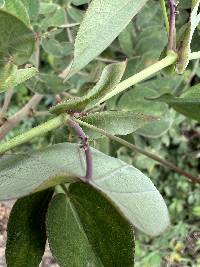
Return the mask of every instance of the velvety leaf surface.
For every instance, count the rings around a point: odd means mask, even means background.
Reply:
[[[92,107],[102,98],[109,92],[115,88],[116,86],[120,81],[124,73],[126,65],[126,62],[119,62],[121,63],[117,63],[111,64],[105,67],[99,80],[95,86],[84,96],[80,98],[72,99],[70,99],[51,108],[50,111],[52,113],[61,114],[59,113],[70,111],[68,112],[76,111],[74,112],[79,112],[87,108],[91,108]]]
[[[40,1],[38,0],[21,0],[26,8],[29,14],[29,16],[31,20],[36,20],[39,12],[40,5]]]
[[[200,84],[199,84],[192,87],[179,97],[176,97],[171,94],[164,94],[153,100],[167,103],[172,107],[178,112],[186,116],[196,120],[199,121],[200,121]]]
[[[21,1],[17,0],[5,0],[5,3],[4,8],[9,12],[17,17],[21,20],[27,25],[30,26],[30,22],[29,15],[27,10]]]
[[[93,0],[90,4],[79,30],[76,39],[75,44],[74,61],[68,77],[72,75],[81,69],[102,52],[106,48],[110,45],[110,44],[120,33],[128,24],[133,17],[137,14],[147,1],[148,0],[113,0],[112,2],[109,0],[100,1],[98,0]]]
[[[35,43],[34,34],[30,28],[22,21],[13,15],[4,10],[0,9],[0,56],[1,60],[6,60],[11,57],[14,64],[20,65],[26,62],[30,57],[33,52]]]
[[[156,121],[157,117],[147,116],[141,113],[122,111],[106,111],[104,112],[97,113],[92,113],[85,117],[81,118],[82,121],[86,122],[104,130],[109,133],[115,135],[126,135],[136,131],[138,129],[145,125],[146,123]],[[89,138],[100,138],[103,136],[102,135],[87,128],[84,128],[84,131],[88,134]]]
[[[83,183],[76,183],[69,188],[69,197],[62,194],[55,196],[50,205],[47,218],[47,227],[49,244],[54,256],[61,266],[75,266],[79,267],[90,266],[122,266],[123,264],[128,267],[134,266],[134,236],[132,227],[102,195],[91,187]]]
[[[17,66],[11,63],[9,63],[1,67],[0,65],[0,92],[6,91],[6,90],[14,87],[20,84],[29,79],[37,74],[37,69],[33,67],[28,68],[24,69],[18,69]]]
[[[161,196],[150,180],[137,169],[115,158],[110,157],[92,148],[93,162],[93,175],[90,184],[102,192],[120,211],[129,221],[141,230],[150,235],[156,235],[162,232],[168,226],[169,222],[168,214],[166,206]],[[57,184],[69,181],[76,181],[74,177],[85,177],[84,153],[80,149],[78,144],[62,143],[50,147],[44,150],[35,152],[30,155],[6,155],[1,158],[0,165],[0,199],[16,198],[30,193],[35,190],[41,190]]]
[[[45,221],[45,217],[50,199],[51,199],[53,192],[52,190],[46,190],[18,200],[15,204],[11,212],[8,225],[7,233],[8,233],[6,249],[6,257],[7,267],[37,267],[41,261],[45,248],[46,240]]]

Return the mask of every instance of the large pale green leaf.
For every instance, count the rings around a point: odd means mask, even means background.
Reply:
[[[186,116],[196,120],[199,121],[200,121],[200,84],[199,84],[192,87],[187,91],[179,97],[176,97],[171,94],[164,94],[153,100],[167,103],[172,107],[178,112]]]
[[[74,112],[79,112],[87,108],[91,108],[93,106],[110,91],[113,90],[120,81],[124,73],[126,65],[126,62],[119,62],[121,63],[117,63],[111,64],[105,67],[100,78],[100,79],[96,85],[84,96],[80,98],[72,99],[65,101],[50,109],[50,112],[53,113],[59,114],[66,111],[71,112],[76,111]]]
[[[18,69],[16,65],[12,64],[7,64],[4,66],[0,67],[0,92],[2,92],[14,87],[20,84],[29,79],[37,74],[37,69],[33,67],[24,69]]]
[[[189,59],[191,52],[191,44],[192,40],[195,30],[198,25],[200,21],[200,12],[198,15],[198,10],[200,2],[200,0],[192,0],[191,8],[191,12],[189,21],[185,26],[185,30],[183,36],[180,40],[179,48],[178,52],[179,58],[178,56],[177,68],[177,72],[180,74],[182,74],[185,70],[187,67],[189,63]]]
[[[27,25],[30,26],[30,21],[28,12],[21,0],[5,0],[5,4],[4,6],[5,10],[6,10],[17,17],[21,20]]]
[[[133,224],[141,230],[150,235],[156,235],[162,232],[168,226],[169,222],[168,214],[166,206],[161,196],[149,178],[148,178],[137,169],[115,158],[110,157],[92,148],[93,164],[93,175],[90,184],[96,188],[111,201],[126,218]],[[84,152],[80,150],[79,145],[68,143],[62,143],[50,147],[44,150],[32,153],[31,155],[6,155],[1,158],[0,165],[0,200],[4,199],[17,198],[37,190],[41,190],[57,184],[69,181],[76,181],[75,176],[80,178],[85,176],[84,157]]]
[[[69,197],[62,194],[56,195],[51,202],[49,208],[47,216],[47,227],[48,239],[52,253],[62,267],[74,266],[78,267],[91,266],[100,267],[121,266],[134,267],[134,236],[132,227],[102,195],[91,187],[83,183],[76,183],[69,188]]]
[[[141,113],[122,111],[106,111],[108,112],[92,113],[87,116],[82,118],[83,121],[93,125],[104,130],[109,133],[115,135],[126,135],[136,131],[138,129],[145,125],[146,123],[151,122],[157,120],[157,117],[147,116]],[[103,137],[102,135],[89,129],[85,128],[84,127],[84,131],[88,134],[89,138],[94,138],[94,139]]]
[[[90,4],[85,16],[82,22],[75,41],[75,45],[74,60],[70,72],[68,76],[69,77],[81,69],[102,52],[106,48],[110,45],[110,44],[120,33],[128,24],[132,18],[136,15],[148,0],[113,0],[112,2],[109,0],[99,1],[101,0],[93,0]]]
[[[35,42],[34,34],[30,28],[22,21],[13,15],[4,10],[0,9],[0,58],[1,62],[3,61],[7,61],[12,58],[12,62],[18,65],[20,65],[26,62],[30,57],[33,52],[34,48]]]
[[[45,249],[46,240],[45,221],[45,217],[47,210],[48,205],[53,193],[52,189],[51,190],[43,191],[30,196],[25,197],[17,201],[14,206],[11,212],[9,219],[7,232],[8,234],[6,249],[6,257],[7,267],[34,267],[38,266],[42,259],[43,254]]]

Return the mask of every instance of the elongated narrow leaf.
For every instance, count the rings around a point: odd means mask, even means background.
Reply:
[[[109,133],[115,135],[126,135],[136,131],[138,129],[145,125],[145,124],[149,122],[156,121],[157,117],[147,116],[141,113],[132,112],[120,111],[107,111],[109,112],[94,113],[90,114],[87,116],[82,118],[83,121],[93,125],[104,130]],[[84,127],[84,131],[88,134],[89,138],[99,138],[103,137],[102,135],[96,132],[90,130]]]
[[[148,0],[123,0],[125,1],[117,0],[106,0],[102,1],[98,0],[93,0],[90,4],[79,30],[77,36],[75,43],[74,61],[72,67],[68,76],[69,77],[81,69],[102,52],[106,48],[111,44],[111,43],[120,33],[128,24],[132,18],[136,15]]]
[[[30,26],[30,21],[28,12],[24,5],[21,1],[22,0],[5,0],[5,4],[4,6],[5,10],[6,10],[17,17],[27,25]]]
[[[124,73],[126,65],[126,62],[123,62],[119,63],[111,64],[105,67],[103,71],[99,81],[98,82],[89,92],[89,93],[84,96],[80,98],[75,99],[71,99],[59,104],[56,106],[51,108],[49,112],[59,114],[63,112],[79,112],[87,108],[91,108],[93,106],[110,91],[113,90],[120,81]]]
[[[91,187],[82,183],[77,183],[69,187],[69,198],[63,194],[56,195],[50,205],[47,217],[47,223],[48,239],[52,253],[62,267],[74,266],[78,267],[87,266],[104,267],[115,266],[134,266],[134,236],[132,227],[103,196]]]
[[[93,164],[93,175],[90,184],[102,192],[120,211],[129,221],[141,230],[150,235],[156,235],[162,232],[168,226],[169,220],[166,206],[160,194],[149,179],[137,169],[115,158],[110,157],[92,148]],[[81,177],[85,176],[84,157],[84,153],[77,144],[65,143],[61,143],[50,147],[44,150],[32,153],[32,155],[6,155],[1,158],[0,165],[0,199],[16,198],[30,193],[37,190],[41,190],[65,182],[76,181],[77,177]]]
[[[188,91],[181,95],[181,97],[176,97],[171,94],[164,94],[153,100],[167,103],[172,107],[178,112],[186,116],[196,120],[199,121],[200,121],[200,84],[194,86],[188,90]]]
[[[200,0],[193,0],[191,5],[191,12],[189,22],[186,24],[185,29],[183,36],[180,41],[180,45],[179,50],[178,52],[179,56],[177,64],[177,72],[180,74],[182,74],[186,68],[189,62],[189,58],[191,53],[191,44],[194,32],[200,21],[200,14],[198,14],[198,10],[200,2]]]
[[[6,249],[6,257],[7,267],[37,267],[41,261],[45,248],[46,240],[45,221],[45,217],[48,205],[53,193],[53,190],[47,190],[21,199],[16,202],[11,212],[8,225],[8,235]]]
[[[0,67],[0,92],[6,91],[6,90],[14,87],[20,84],[29,79],[37,74],[37,69],[33,67],[24,69],[18,69],[17,66],[11,63],[9,63],[4,66]]]
[[[0,55],[1,61],[8,61],[9,58],[11,58],[13,63],[20,65],[26,62],[30,57],[33,52],[34,48],[35,40],[33,31],[22,21],[13,15],[4,10],[0,9]]]

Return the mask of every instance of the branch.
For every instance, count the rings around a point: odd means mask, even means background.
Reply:
[[[43,123],[40,125],[31,129],[28,131],[17,136],[6,142],[0,144],[0,155],[1,155],[10,150],[31,140],[36,137],[41,136],[52,130],[56,129],[61,126],[64,125],[69,116],[61,114],[61,115],[47,121],[48,122]]]
[[[171,50],[176,51],[176,5],[175,0],[169,0],[170,8],[170,14],[169,31],[168,48],[168,50]]]
[[[77,122],[81,125],[95,131],[100,133],[105,136],[106,136],[112,140],[113,140],[123,145],[148,157],[154,160],[176,172],[190,180],[191,182],[195,183],[200,184],[200,179],[197,177],[193,176],[189,173],[186,172],[170,162],[164,159],[160,158],[160,157],[145,150],[120,138],[111,134],[108,133],[102,129],[96,127],[80,120],[81,119],[76,119]]]
[[[4,101],[2,108],[0,112],[0,125],[1,125],[5,122],[6,118],[5,120],[5,114],[7,111],[13,94],[13,89],[9,89],[5,94]]]
[[[77,122],[73,119],[69,119],[67,122],[69,126],[73,128],[78,136],[81,140],[82,144],[82,148],[84,149],[86,161],[86,174],[84,178],[85,181],[88,182],[91,180],[93,171],[93,165],[92,154],[88,143],[88,139],[83,130]]]
[[[18,125],[22,120],[29,116],[30,112],[35,109],[35,108],[41,100],[42,100],[43,96],[38,94],[35,94],[25,106],[19,111],[14,115],[7,120],[5,122],[0,128],[0,140],[2,140],[8,132]]]

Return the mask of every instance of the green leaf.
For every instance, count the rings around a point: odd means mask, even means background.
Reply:
[[[54,3],[48,3],[42,2],[40,3],[40,7],[39,14],[42,15],[47,15],[51,13],[54,13],[59,7],[60,6]]]
[[[45,18],[43,19],[41,23],[41,27],[43,30],[47,30],[50,27],[58,27],[65,24],[66,20],[65,15],[66,17],[66,14],[64,8],[61,8],[58,4],[57,7],[56,11],[53,12],[53,14],[49,15]]]
[[[132,224],[149,235],[158,235],[168,226],[169,222],[167,208],[161,196],[150,180],[137,169],[115,158],[110,157],[92,148],[93,162],[93,175],[90,184],[97,189],[113,203],[117,208],[128,220]],[[3,155],[0,162],[0,199],[3,200],[23,196],[35,191],[43,190],[61,183],[76,181],[77,177],[85,177],[85,168],[83,164],[84,160],[84,152],[80,150],[79,145],[68,143],[64,143],[51,146],[41,151],[34,152],[30,155]]]
[[[44,50],[49,54],[53,55],[54,57],[61,58],[68,55],[72,53],[73,49],[73,45],[71,43],[67,42],[62,42],[62,43],[57,41],[57,40],[50,38],[42,38],[42,40],[41,44]]]
[[[6,261],[8,267],[34,267],[38,266],[42,259],[43,254],[45,249],[46,240],[45,221],[45,217],[47,210],[48,205],[53,193],[52,189],[47,191],[44,191],[21,199],[16,202],[11,212],[8,224],[8,228],[7,231],[8,235],[6,249]]]
[[[4,66],[0,67],[0,92],[2,92],[14,87],[20,84],[29,79],[37,74],[37,69],[33,67],[28,68],[24,69],[18,69],[16,65],[9,63]]]
[[[76,183],[69,188],[69,197],[62,194],[56,195],[50,204],[47,216],[47,225],[48,239],[52,253],[60,265],[64,267],[71,266],[81,267],[86,266],[104,267],[115,266],[134,266],[134,237],[133,228],[102,195],[91,187],[83,183]]]
[[[147,137],[152,138],[157,138],[165,134],[171,127],[174,121],[174,116],[170,112],[166,112],[166,114],[162,115],[160,119],[159,120],[150,122],[145,125],[136,131],[137,134]]]
[[[39,0],[21,0],[26,8],[29,14],[30,19],[33,20],[37,20],[38,14],[39,14],[40,2]]]
[[[88,3],[89,3],[90,0],[72,0],[72,4],[76,5],[77,6],[82,5]]]
[[[92,107],[102,98],[109,92],[115,88],[116,86],[120,81],[124,73],[126,65],[126,62],[119,62],[121,63],[117,63],[111,64],[105,67],[100,78],[100,79],[96,85],[84,96],[80,98],[72,99],[65,101],[50,109],[50,112],[53,113],[59,114],[63,112],[70,112],[74,111],[79,112]]]
[[[123,94],[118,103],[117,108],[121,110],[128,111],[132,111],[142,113],[148,116],[149,115],[159,117],[159,120],[155,120],[148,123],[144,125],[144,126],[137,130],[137,133],[144,136],[152,138],[156,138],[166,133],[172,125],[174,118],[173,114],[169,113],[167,105],[164,103],[159,102],[155,102],[151,104],[147,98],[155,98],[164,92],[166,93],[175,91],[180,84],[182,78],[175,76],[171,77],[163,78],[159,78],[146,82],[139,84],[141,85],[136,85],[134,89]]]
[[[68,78],[79,71],[104,50],[108,47],[111,43],[120,33],[128,24],[131,20],[140,10],[145,4],[149,0],[127,0],[123,1],[119,0],[113,0],[111,5],[110,0],[104,0],[103,2],[98,0],[93,0],[90,4],[85,16],[82,22],[76,38],[75,43],[74,59],[73,64],[67,78]]]
[[[131,56],[133,53],[133,43],[132,39],[133,25],[134,24],[130,23],[129,24],[120,34],[118,38],[119,39],[120,47],[121,47],[123,52],[129,56]]]
[[[74,22],[81,23],[85,14],[85,11],[79,9],[71,6],[68,8],[68,14]]]
[[[30,26],[30,21],[28,12],[26,8],[23,3],[19,0],[5,0],[5,4],[4,8],[10,13],[14,15],[20,19],[22,21],[28,26]]]
[[[38,75],[26,82],[26,84],[31,90],[40,94],[48,95],[49,94],[57,94],[68,90],[72,87],[69,84],[65,85],[63,84],[63,80],[57,76],[53,74],[42,73],[38,73]]]
[[[30,28],[28,28],[26,24],[19,19],[13,15],[4,10],[0,9],[0,55],[1,61],[5,61],[6,62],[10,59],[12,59],[12,62],[18,65],[20,65],[26,62],[30,57],[33,52],[34,48],[35,42],[34,34]]]
[[[130,112],[124,111],[107,111],[103,112],[92,113],[85,117],[81,118],[82,121],[86,122],[104,130],[109,133],[115,135],[126,135],[136,131],[138,129],[145,125],[146,123],[151,122],[156,120],[157,118],[150,116],[146,116],[141,113]],[[94,138],[94,139],[103,137],[102,135],[89,129],[85,128],[84,127],[84,131],[88,134],[89,138]]]
[[[200,84],[197,84],[189,89],[188,91],[181,95],[181,97],[176,97],[171,94],[164,94],[159,97],[150,100],[160,101],[158,102],[164,102],[168,104],[172,107],[178,112],[186,116],[195,120],[200,121]]]
[[[182,74],[185,70],[187,67],[189,63],[189,59],[191,52],[191,44],[194,32],[200,21],[200,12],[198,15],[198,7],[199,9],[200,0],[192,0],[191,12],[189,21],[186,25],[185,32],[180,40],[179,48],[178,52],[179,58],[178,56],[177,68],[177,72],[180,74]]]

